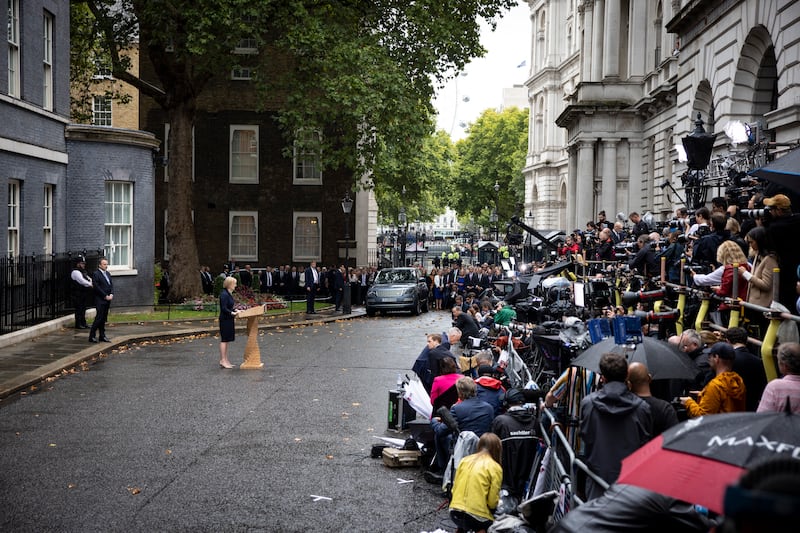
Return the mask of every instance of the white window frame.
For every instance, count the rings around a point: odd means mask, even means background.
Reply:
[[[100,95],[94,95],[92,101],[92,125],[108,127],[113,126],[113,106],[111,97]],[[104,107],[107,103],[107,109],[99,107],[103,105]]]
[[[20,255],[20,233],[21,182],[17,180],[11,180],[8,182],[7,219],[7,257],[15,257]]]
[[[17,98],[21,98],[21,83],[20,79],[21,73],[21,54],[19,18],[19,0],[8,0],[7,8],[8,26],[7,30],[8,50],[8,95]]]
[[[43,108],[52,112],[53,108],[53,44],[54,18],[51,13],[45,11],[43,15]]]
[[[232,69],[231,74],[231,80],[240,81],[247,81],[252,80],[253,76],[252,73],[253,69],[249,67],[237,67]]]
[[[293,213],[292,234],[292,253],[294,262],[309,262],[313,260],[317,261],[321,260],[322,236],[322,212],[307,212],[299,211]],[[315,236],[310,233],[306,235],[299,226],[306,219],[316,219],[317,235]],[[310,242],[314,238],[317,240],[316,245]],[[304,240],[309,242],[304,244]]]
[[[259,126],[255,125],[231,125],[229,137],[229,179],[230,183],[255,184],[259,184]],[[251,157],[255,158],[255,176],[240,176],[234,175],[234,160],[238,157]],[[255,137],[254,144],[251,140],[250,151],[245,151],[234,153],[234,140],[236,133],[242,131],[253,132]]]
[[[322,185],[322,180],[321,161],[319,148],[321,145],[321,131],[314,129],[305,129],[298,131],[293,147],[293,184],[298,185]],[[301,146],[297,138],[304,136],[310,136],[316,136],[316,139],[310,139],[311,143],[316,142],[317,146],[317,150],[310,150],[306,147]],[[306,169],[309,169],[310,177],[306,177]]]
[[[236,45],[233,52],[234,54],[243,55],[254,55],[258,54],[257,41],[255,37],[246,37],[239,40]]]
[[[109,270],[134,270],[134,230],[133,226],[134,208],[134,195],[135,191],[133,182],[119,181],[112,181],[105,181],[104,220],[104,253],[109,262]],[[123,193],[121,200],[115,193],[121,190],[127,190],[127,202]],[[123,253],[127,248],[127,258]],[[111,198],[108,197],[111,191]]]
[[[54,187],[52,184],[45,184],[43,190],[43,253],[48,255],[53,252],[53,234],[52,230],[53,216],[53,209]]]
[[[228,256],[235,261],[258,261],[258,211],[229,211],[229,217],[228,235],[229,249]],[[254,241],[253,243],[252,250],[242,250],[241,245],[234,247],[234,219],[241,218],[252,217],[254,225],[254,232],[251,236]],[[237,232],[236,236],[246,237],[251,235]]]

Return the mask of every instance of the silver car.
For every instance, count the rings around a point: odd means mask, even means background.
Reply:
[[[366,296],[366,311],[369,316],[374,316],[377,311],[386,312],[384,311],[409,310],[414,316],[428,311],[428,289],[425,278],[419,276],[419,271],[415,268],[401,267],[383,269],[379,271],[372,286],[368,290]]]

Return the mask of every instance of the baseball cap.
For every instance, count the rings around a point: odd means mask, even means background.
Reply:
[[[709,355],[716,355],[723,359],[731,360],[735,359],[735,353],[734,349],[731,344],[724,342],[717,342],[710,348]]]
[[[764,205],[784,210],[789,210],[791,207],[791,201],[786,195],[782,194],[777,194],[777,195],[764,199]]]

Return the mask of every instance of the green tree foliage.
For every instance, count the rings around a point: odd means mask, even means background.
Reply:
[[[84,0],[92,11],[110,54],[114,76],[131,84],[163,107],[170,123],[168,213],[166,234],[170,249],[171,300],[199,294],[198,259],[191,213],[191,132],[198,98],[213,78],[226,76],[234,66],[241,66],[242,57],[232,53],[242,38],[252,38],[258,49],[256,72],[266,111],[274,111],[283,127],[288,155],[295,132],[302,128],[315,127],[323,129],[323,167],[351,169],[354,176],[370,175],[375,184],[386,181],[388,190],[399,191],[404,183],[422,199],[422,187],[413,184],[418,172],[388,172],[383,170],[411,165],[432,129],[432,95],[449,73],[460,71],[469,60],[484,53],[479,41],[479,19],[492,23],[517,0],[272,0]],[[152,63],[156,79],[139,79],[128,72],[121,51],[138,37],[141,55]]]
[[[449,135],[440,129],[433,134],[423,138],[411,153],[412,157],[404,161],[400,158],[392,158],[392,150],[387,150],[381,160],[382,164],[374,171],[382,178],[375,180],[375,192],[377,201],[380,206],[383,219],[379,222],[386,225],[397,223],[400,206],[405,208],[408,220],[412,222],[418,220],[425,222],[432,220],[444,211],[449,199],[448,186],[451,182],[451,174],[455,159],[455,149]]]
[[[72,121],[78,123],[90,123],[93,115],[92,110],[93,96],[100,93],[119,103],[128,103],[132,96],[119,89],[116,80],[97,77],[100,66],[111,70],[111,62],[106,50],[102,46],[100,31],[96,20],[85,3],[72,2],[70,6],[70,113]],[[123,53],[121,62],[129,61]]]
[[[501,229],[515,212],[517,204],[524,201],[524,178],[521,172],[525,164],[528,142],[528,110],[512,107],[499,112],[492,110],[485,110],[470,129],[469,136],[455,144],[458,156],[452,179],[452,200],[448,203],[460,216],[474,218],[475,222],[488,228],[490,214],[495,205],[496,195],[494,188],[495,183],[499,184],[498,203],[498,218]]]

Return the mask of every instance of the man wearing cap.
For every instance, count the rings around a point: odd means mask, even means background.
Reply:
[[[78,256],[75,266],[71,274],[71,282],[73,305],[75,312],[75,323],[74,327],[77,329],[88,329],[89,327],[86,321],[85,314],[87,306],[87,301],[92,290],[92,281],[85,269],[86,265],[85,260],[83,256]]]
[[[770,216],[765,218],[764,225],[767,229],[768,237],[771,247],[776,253],[779,259],[780,274],[779,302],[789,309],[793,309],[797,298],[796,286],[797,280],[796,266],[800,263],[800,249],[796,242],[797,236],[800,231],[800,216],[792,213],[791,202],[787,195],[778,194],[764,200],[764,205],[769,208]]]
[[[692,418],[710,414],[746,411],[746,388],[743,380],[733,369],[735,354],[733,346],[725,342],[718,342],[711,347],[708,358],[710,367],[716,375],[700,392],[696,401],[690,397],[681,397],[681,403],[686,407],[688,416]]]

